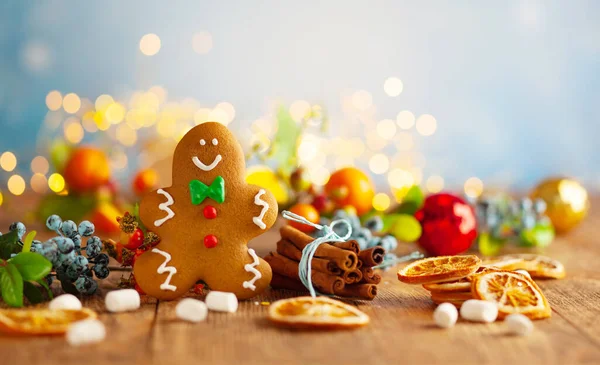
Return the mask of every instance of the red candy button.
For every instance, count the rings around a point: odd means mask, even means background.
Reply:
[[[205,218],[208,219],[213,219],[217,217],[217,211],[215,207],[210,205],[208,205],[204,207],[203,213]]]
[[[205,247],[209,248],[213,248],[217,246],[218,242],[218,240],[216,236],[211,234],[204,237],[204,243]]]

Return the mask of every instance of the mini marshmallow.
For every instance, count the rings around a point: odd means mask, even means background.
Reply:
[[[205,320],[207,316],[208,309],[206,304],[202,301],[190,298],[187,298],[182,300],[177,304],[176,309],[176,313],[177,317],[183,320],[194,322],[200,322]]]
[[[441,303],[435,310],[433,314],[433,318],[437,326],[443,328],[449,328],[454,326],[457,320],[458,316],[458,311],[454,305],[449,303]]]
[[[528,271],[524,270],[515,270],[516,273],[519,273],[529,278],[531,278],[531,277]]]
[[[463,303],[460,309],[460,313],[461,317],[469,321],[484,322],[490,323],[495,321],[498,315],[498,307],[496,303],[482,300],[470,299]]]
[[[102,341],[106,336],[106,330],[104,325],[101,321],[94,319],[85,320],[76,322],[70,326],[66,334],[66,340],[70,345],[75,346],[96,343]]]
[[[139,294],[136,290],[132,289],[122,289],[109,292],[106,296],[105,301],[105,305],[108,311],[113,312],[121,312],[133,310],[140,308],[140,298]]]
[[[510,315],[506,317],[504,321],[508,329],[508,332],[515,335],[524,336],[529,335],[533,331],[534,327],[533,323],[528,317],[524,315],[519,313],[515,313]]]
[[[206,297],[205,301],[208,308],[213,311],[229,312],[232,313],[237,311],[238,304],[237,297],[233,293],[214,291],[210,291]]]
[[[67,310],[80,310],[82,307],[80,300],[75,296],[71,294],[64,294],[54,298],[49,304],[49,309],[54,310],[66,309]]]

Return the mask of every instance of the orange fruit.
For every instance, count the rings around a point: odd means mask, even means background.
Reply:
[[[463,255],[461,256],[441,256],[422,259],[414,262],[406,266],[397,273],[398,279],[403,282],[410,284],[417,284],[436,283],[452,281],[465,277],[475,272],[480,267],[481,261],[476,255]]]
[[[110,177],[110,169],[108,160],[104,152],[100,150],[88,147],[80,147],[73,152],[66,165],[63,174],[70,190],[76,192],[85,192],[92,191],[107,183]]]
[[[313,223],[318,224],[320,219],[320,215],[316,208],[313,205],[300,203],[290,207],[289,211],[303,217],[309,221]],[[314,232],[315,228],[311,226],[297,222],[289,221],[288,223],[293,227],[305,233],[309,233]]]
[[[459,279],[455,281],[440,283],[433,283],[423,284],[424,288],[432,293],[448,293],[467,292],[471,292],[471,284],[474,276],[484,272],[494,271],[498,271],[500,269],[489,267],[480,266],[476,271],[476,272],[463,278]]]
[[[303,328],[336,329],[353,328],[363,326],[369,323],[369,317],[355,307],[333,299],[325,297],[318,297],[314,298],[306,296],[280,300],[275,302],[269,307],[268,318],[275,323],[286,326],[296,328]]]
[[[515,254],[513,255],[506,255],[484,261],[484,265],[494,266],[504,270],[514,271],[515,270],[526,270],[533,278],[548,279],[546,278],[561,279],[567,275],[563,264],[557,260],[545,256],[534,254]]]
[[[373,184],[367,175],[359,169],[351,167],[347,167],[336,171],[330,176],[329,180],[325,186],[325,192],[330,199],[334,202],[337,208],[344,208],[347,206],[353,206],[359,216],[369,212],[372,208],[372,201],[374,194],[374,188]]]
[[[153,169],[143,169],[138,172],[134,178],[132,184],[132,189],[136,195],[140,196],[153,190],[158,182],[158,176],[157,172]]]
[[[540,289],[534,281],[528,277],[519,273],[507,271],[494,271],[475,276],[472,285],[472,290],[473,296],[477,299],[495,302],[498,304],[498,313],[499,318],[503,318],[510,314],[517,313],[525,315],[531,319],[537,319],[546,318],[551,316],[551,309],[545,297]]]
[[[64,309],[56,310],[52,310],[45,308],[35,308],[33,309],[8,309],[0,310],[0,331],[12,334],[23,335],[51,335],[64,334],[68,329],[71,324],[78,321],[97,318],[97,314],[92,310],[85,308],[78,310],[68,310]]]

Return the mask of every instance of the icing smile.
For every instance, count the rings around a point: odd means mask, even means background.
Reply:
[[[204,171],[210,171],[216,167],[221,161],[222,157],[219,153],[215,158],[211,164],[207,165],[206,165],[202,162],[201,162],[199,158],[195,156],[192,159],[193,163],[199,168]]]

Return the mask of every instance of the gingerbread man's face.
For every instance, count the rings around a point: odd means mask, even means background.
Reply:
[[[199,280],[205,281],[211,289],[232,292],[240,298],[246,298],[256,295],[269,284],[271,276],[270,266],[245,246],[250,239],[266,231],[274,222],[277,216],[277,204],[272,194],[264,189],[244,183],[245,159],[240,146],[228,129],[220,124],[211,122],[199,125],[188,132],[176,147],[173,164],[173,183],[171,187],[162,188],[145,196],[140,204],[140,218],[147,228],[161,236],[161,243],[150,252],[144,254],[136,260],[134,271],[137,282],[145,292],[160,299],[173,299],[183,294]]]

